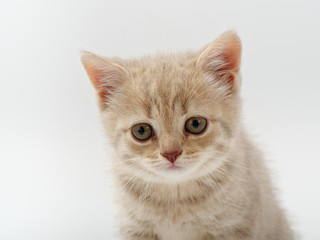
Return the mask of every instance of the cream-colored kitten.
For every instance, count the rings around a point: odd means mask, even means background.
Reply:
[[[252,239],[273,239],[282,240],[293,239],[291,230],[283,213],[276,202],[263,157],[245,133],[241,123],[241,102],[239,91],[241,81],[239,71],[241,52],[241,41],[234,32],[226,32],[202,51],[182,54],[166,54],[134,60],[108,59],[99,57],[87,52],[83,53],[81,60],[90,78],[98,93],[103,124],[114,151],[112,161],[118,193],[118,200],[121,207],[120,231],[123,239],[138,240],[150,239],[165,240],[185,240],[224,239],[229,240]]]

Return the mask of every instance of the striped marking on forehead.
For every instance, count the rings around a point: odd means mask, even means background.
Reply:
[[[119,107],[128,113],[133,112],[145,115],[150,118],[155,118],[164,117],[169,122],[173,120],[176,115],[183,115],[187,113],[191,102],[194,105],[206,103],[212,104],[210,99],[213,91],[212,84],[209,80],[203,77],[196,68],[193,61],[172,60],[168,61],[162,60],[157,62],[151,59],[150,62],[145,61],[141,62],[134,67],[128,67],[131,74],[131,79],[123,85],[122,101],[119,101],[119,105],[123,104],[128,106],[128,108]]]
[[[178,111],[185,112],[187,111],[188,99],[188,86],[192,80],[193,76],[191,72],[185,72],[180,69],[168,69],[168,66],[162,65],[163,69],[157,71],[154,69],[150,69],[146,70],[142,76],[137,81],[138,88],[141,93],[141,97],[144,98],[145,106],[145,111],[150,115],[154,114],[156,109],[157,114],[161,116],[167,116],[170,118],[171,113]]]

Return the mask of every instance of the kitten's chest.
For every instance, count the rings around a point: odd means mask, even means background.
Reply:
[[[169,224],[165,223],[163,223],[156,226],[155,231],[158,236],[159,236],[161,240],[188,240],[201,239],[201,232],[199,226],[195,225],[186,225],[182,223],[173,223]]]
[[[199,207],[191,206],[187,207],[185,206],[181,207],[176,205],[175,207],[159,208],[152,213],[154,214],[151,220],[149,221],[153,222],[154,230],[155,234],[162,240],[198,240],[202,239],[203,234],[205,230],[203,223],[203,219],[198,215]]]

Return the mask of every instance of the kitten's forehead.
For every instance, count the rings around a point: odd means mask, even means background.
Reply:
[[[204,84],[199,74],[199,70],[196,65],[197,55],[189,53],[191,54],[160,55],[153,57],[148,57],[135,61],[129,62],[126,67],[131,77],[131,78],[127,86],[128,94],[135,94],[130,98],[139,99],[140,106],[135,107],[143,107],[143,108],[149,117],[158,116],[166,117],[169,121],[176,115],[186,114],[192,102],[195,98],[199,99],[199,95],[208,89],[208,85]],[[203,95],[204,99],[207,96]]]

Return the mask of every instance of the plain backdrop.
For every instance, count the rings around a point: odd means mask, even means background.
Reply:
[[[320,208],[320,152],[320,90],[320,1],[275,0],[261,1],[215,1],[163,1],[59,0],[52,1],[0,0],[0,240],[57,240],[117,239],[115,214],[117,207],[114,197],[108,162],[108,149],[101,129],[94,91],[79,61],[79,51],[85,49],[104,56],[136,57],[161,51],[198,49],[209,43],[226,30],[232,29],[237,31],[243,42],[242,73],[243,77],[242,94],[244,102],[243,119],[246,126],[265,153],[282,206],[286,209],[295,229],[303,239],[320,240],[319,222]]]

